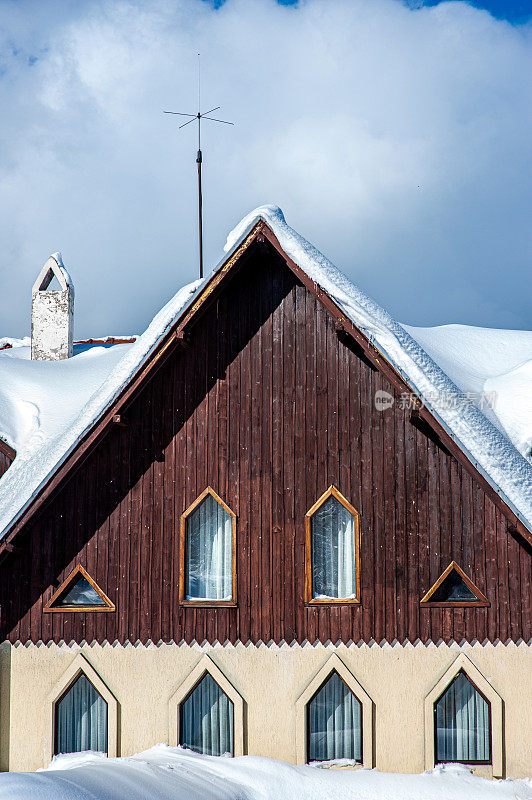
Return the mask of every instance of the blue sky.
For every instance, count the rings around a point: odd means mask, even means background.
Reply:
[[[226,0],[219,8],[203,0],[0,0],[0,239],[2,243],[2,336],[28,334],[30,287],[49,253],[60,250],[76,284],[76,337],[141,332],[178,287],[196,277],[196,141],[191,125],[182,131],[162,109],[195,110],[198,52],[202,52],[202,96],[206,107],[222,106],[220,113],[236,126],[214,125],[204,131],[205,262],[209,268],[218,263],[228,231],[253,208],[266,202],[281,205],[287,220],[399,320],[418,326],[459,322],[492,327],[532,329],[532,245],[530,219],[532,204],[532,25],[519,22],[525,0],[485,0],[495,14],[503,10],[507,19],[497,19],[465,2],[445,2],[420,8],[417,0],[305,0],[288,9],[275,0]]]
[[[472,0],[471,5],[488,11],[497,18],[507,20],[511,22],[521,23],[529,20],[532,16],[532,4],[531,0],[486,0],[483,2]],[[439,4],[440,0],[422,0],[422,4],[426,6],[431,6]]]
[[[511,22],[521,24],[529,20],[532,16],[532,0],[486,0],[482,2],[475,0],[469,0],[470,4],[477,8],[489,11],[495,18],[507,20]],[[414,8],[438,5],[442,0],[405,0],[406,4]],[[282,5],[296,5],[301,0],[276,0]],[[225,0],[216,0],[217,5],[221,5]]]

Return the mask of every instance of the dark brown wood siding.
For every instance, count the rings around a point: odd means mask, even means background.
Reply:
[[[276,253],[256,248],[193,325],[189,349],[174,352],[124,413],[125,428],[117,424],[19,536],[16,550],[0,566],[1,638],[28,640],[220,640],[348,640],[530,639],[532,635],[532,548],[512,536],[504,517],[472,474],[410,422],[410,409],[402,407],[400,393],[361,357],[358,348],[339,338],[333,320],[315,295],[301,284]],[[211,609],[179,607],[179,516],[209,484],[237,514],[238,608]],[[307,607],[304,602],[304,514],[332,483],[361,514],[361,605]],[[43,614],[42,607],[78,562],[96,581],[117,607],[116,613]],[[454,558],[490,601],[490,608],[450,609],[420,608],[419,600]],[[393,407],[383,412],[375,409],[375,391],[384,389],[396,398]]]
[[[14,458],[11,454],[7,452],[7,448],[4,448],[3,444],[0,441],[0,478],[4,474],[13,462]]]

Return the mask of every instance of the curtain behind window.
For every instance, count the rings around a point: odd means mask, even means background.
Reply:
[[[69,753],[89,750],[107,752],[107,704],[95,689],[85,675],[81,674],[64,697],[56,704],[56,742],[55,753]]]
[[[181,706],[180,744],[197,752],[209,755],[222,755],[226,753],[233,755],[233,704],[208,672]]]
[[[330,496],[312,516],[312,578],[314,598],[356,599],[355,550],[355,523],[352,515],[334,496]]]
[[[487,702],[474,687],[462,671],[436,703],[436,761],[488,761],[490,756],[490,739],[489,706]]]
[[[232,524],[231,517],[209,493],[187,519],[187,599],[195,599],[232,600]]]
[[[337,673],[333,672],[326,682],[309,703],[307,709],[309,753],[308,751],[308,761],[318,761],[344,758],[362,761],[362,712],[360,703]]]

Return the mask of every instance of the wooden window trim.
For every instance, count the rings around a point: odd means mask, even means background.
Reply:
[[[339,491],[335,486],[331,485],[318,499],[305,515],[305,603],[310,606],[329,605],[361,605],[360,592],[360,514]],[[332,496],[338,500],[349,512],[354,517],[355,533],[355,575],[356,597],[351,599],[319,598],[313,598],[312,593],[312,517],[327,499]]]
[[[44,607],[42,612],[49,613],[82,613],[105,612],[115,612],[116,608],[110,599],[81,565],[77,565],[70,573],[55,592],[52,597]],[[69,585],[73,583],[77,575],[80,575],[86,579],[106,605],[104,606],[69,606],[53,607],[57,600]]]
[[[492,735],[492,721],[491,704],[489,700],[470,677],[465,670],[461,668],[435,701],[433,705],[434,721],[433,725],[434,731],[434,758],[435,764],[458,763],[473,765],[492,765],[493,761],[492,748],[493,750]],[[436,716],[437,712],[436,708],[439,701],[443,696],[451,687],[462,673],[468,681],[488,705],[489,743],[489,755],[487,760],[469,760],[463,759],[441,760],[437,760],[437,735]]]
[[[440,608],[489,607],[490,603],[487,598],[478,588],[455,561],[453,560],[444,571],[423,597],[420,602],[420,606],[427,607]],[[457,572],[468,587],[476,596],[477,600],[468,601],[464,600],[432,601],[430,598],[453,570]]]
[[[205,608],[232,608],[237,607],[237,585],[236,550],[236,530],[237,516],[233,511],[209,485],[203,491],[183,513],[180,522],[179,561],[179,604],[184,607]],[[204,500],[207,495],[211,495],[216,502],[230,515],[232,530],[232,600],[195,600],[186,598],[186,551],[187,529],[187,519],[199,504]]]

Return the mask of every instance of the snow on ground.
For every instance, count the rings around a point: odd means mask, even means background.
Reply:
[[[0,800],[129,800],[337,800],[478,800],[532,800],[532,780],[487,780],[472,775],[466,766],[454,764],[442,765],[431,771],[416,775],[384,773],[367,769],[352,770],[324,769],[317,766],[296,766],[272,759],[248,756],[236,758],[202,756],[180,748],[158,745],[143,753],[129,758],[108,759],[100,754],[91,753],[62,756],[54,760],[49,769],[32,773],[5,773],[0,776]]]

